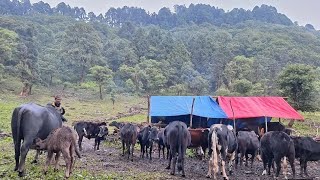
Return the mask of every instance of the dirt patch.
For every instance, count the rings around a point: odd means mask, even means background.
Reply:
[[[140,156],[140,148],[135,148],[133,162],[129,161],[126,156],[122,156],[122,151],[120,142],[110,142],[102,144],[100,151],[93,151],[94,139],[90,140],[84,139],[83,144],[82,158],[77,164],[77,168],[86,168],[87,170],[94,171],[98,173],[110,173],[123,174],[124,176],[128,175],[139,178],[139,174],[147,173],[151,174],[156,173],[161,176],[156,176],[152,179],[181,179],[179,174],[172,176],[168,174],[170,171],[164,168],[168,165],[168,161],[164,159],[159,159],[157,151],[152,154],[153,160],[139,158]],[[235,170],[233,175],[229,176],[230,179],[262,180],[269,180],[274,179],[273,176],[261,176],[263,169],[262,162],[255,161],[254,167],[252,168],[242,166]],[[205,176],[207,172],[208,164],[208,160],[199,160],[195,158],[191,158],[187,157],[185,161],[185,165],[186,179],[207,179]],[[311,177],[315,179],[320,179],[320,167],[318,162],[308,162],[308,171]],[[295,162],[296,168],[297,176],[299,179],[300,168],[299,163]],[[282,174],[279,179],[285,179]],[[288,171],[291,173],[290,167]],[[291,175],[288,176],[290,179]],[[223,177],[220,176],[219,179]]]

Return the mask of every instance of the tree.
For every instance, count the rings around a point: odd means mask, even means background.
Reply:
[[[111,79],[112,79],[112,71],[107,67],[98,66],[94,66],[89,69],[90,75],[90,77],[92,77],[94,81],[98,84],[99,88],[100,99],[102,100],[103,99],[102,92],[102,86],[106,83]]]
[[[65,73],[69,73],[68,75],[72,77],[79,83],[83,82],[89,68],[98,63],[101,62],[102,56],[101,52],[102,50],[102,44],[101,39],[98,34],[91,25],[84,23],[78,23],[73,25],[72,25],[67,29],[63,39],[63,46],[66,47],[61,50],[62,57],[63,61],[67,68]]]
[[[278,78],[278,82],[281,92],[282,90],[282,95],[287,96],[288,96],[294,107],[300,110],[306,111],[307,110],[313,110],[316,108],[311,104],[314,100],[314,98],[313,94],[315,90],[315,71],[313,67],[308,65],[300,64],[291,64],[293,65],[288,65],[280,74]]]

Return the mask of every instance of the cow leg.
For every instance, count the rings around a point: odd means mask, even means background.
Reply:
[[[159,158],[160,160],[161,147],[161,146],[158,142],[158,148]]]
[[[62,152],[66,165],[65,177],[68,178],[70,175],[71,163],[71,159],[69,151],[69,148],[65,148],[67,149],[63,149]]]
[[[247,152],[245,155],[245,166],[248,167],[248,159],[249,157]]]
[[[281,157],[278,156],[280,155],[276,155],[274,158],[277,168],[276,166],[276,175],[274,176],[278,177],[281,169]]]
[[[99,150],[100,143],[100,139],[98,139],[97,142],[97,150]]]
[[[125,143],[123,139],[122,141],[122,148],[123,152],[122,156],[124,156],[125,147]]]
[[[79,150],[82,151],[82,145],[83,135],[80,135],[78,141]]]
[[[287,157],[284,157],[282,164],[283,174],[285,177],[286,180],[287,178]]]
[[[185,151],[182,151],[182,155],[180,156],[181,158],[181,164],[182,168],[181,166],[182,170],[181,168],[182,172],[182,177],[185,177],[184,165]]]
[[[131,144],[132,148],[131,146],[132,150],[131,148],[131,160],[133,163],[133,158],[134,148],[135,144]]]
[[[264,168],[262,175],[266,175],[267,173],[267,164],[268,160],[267,156],[265,156],[264,152],[262,155],[263,166]]]
[[[307,161],[305,159],[304,165],[303,169],[304,167],[304,173],[308,178],[309,176],[307,172]]]
[[[295,179],[295,174],[296,174],[295,170],[295,166],[294,162],[295,160],[295,156],[292,154],[290,154],[288,158],[292,171],[293,175],[293,179]]]
[[[58,171],[59,163],[58,164],[59,160],[60,157],[61,153],[61,152],[60,151],[56,153],[55,160],[55,166],[54,171]]]
[[[140,149],[141,147],[140,152],[140,158],[143,158],[143,154],[144,148],[142,143],[140,143]]]
[[[97,145],[98,147],[98,140],[99,139],[95,138],[94,151],[98,150]]]
[[[48,152],[46,162],[44,169],[44,174],[48,173],[47,172],[48,166],[49,166],[51,161],[54,154],[53,151],[48,151],[47,154]]]
[[[170,154],[171,154],[173,160],[172,163],[171,168],[172,166],[170,174],[173,175],[175,174],[175,170],[177,158],[177,154],[176,151],[177,153],[176,149],[173,149]]]
[[[304,159],[300,158],[300,174],[303,178],[304,176],[304,171],[303,173],[304,167]]]
[[[36,150],[36,154],[34,160],[30,163],[34,164],[38,163],[40,152],[40,150]]]
[[[149,146],[150,150],[149,152],[150,160],[151,162],[152,158],[152,154],[151,156],[152,152],[153,142],[151,140],[150,144],[150,148]]]
[[[211,178],[212,177],[213,163],[213,159],[211,156],[208,162],[208,172],[206,176],[207,178]]]
[[[235,159],[235,152],[233,152],[230,157],[228,164],[229,168],[229,175],[233,175],[232,174],[233,170],[232,172],[233,168],[233,163]]]
[[[253,165],[256,154],[256,152],[255,150],[252,154],[251,161],[251,168],[253,168]]]
[[[126,143],[127,151],[128,157],[128,161],[130,157],[130,149],[131,145],[130,147],[131,144],[130,143]]]
[[[27,139],[27,140],[24,140],[21,147],[21,153],[20,162],[18,168],[18,172],[20,177],[24,176],[25,163],[26,157],[32,143],[32,141],[28,141],[28,140],[29,139],[33,139],[31,138],[26,137],[25,139]]]
[[[15,171],[19,170],[18,169],[19,163],[20,154],[21,144],[21,139],[19,137],[15,137],[18,139],[16,141],[14,137],[14,140],[15,156],[15,160],[16,164],[14,170]],[[12,135],[14,136],[14,134]]]
[[[169,155],[167,153],[167,159],[169,156],[169,162],[168,160],[169,163],[167,167],[166,168],[166,169],[170,169],[171,165],[172,155],[170,152]],[[168,150],[167,152],[169,152]]]
[[[228,179],[225,169],[225,160],[221,159],[221,163],[222,175],[224,179]]]
[[[169,157],[170,151],[170,147],[165,148],[167,149],[167,160]]]
[[[273,166],[273,158],[269,157],[268,158],[268,175],[272,174],[271,173],[270,170],[271,172],[271,166]]]

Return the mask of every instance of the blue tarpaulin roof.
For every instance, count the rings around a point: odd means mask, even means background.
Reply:
[[[212,97],[208,96],[151,96],[150,101],[150,116],[172,116],[189,115],[191,114],[192,104],[193,98],[195,98],[193,110],[192,114],[196,116],[211,118],[228,118],[224,112]]]

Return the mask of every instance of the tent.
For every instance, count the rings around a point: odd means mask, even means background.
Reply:
[[[157,123],[161,120],[167,124],[173,121],[178,120],[185,122],[188,126],[190,125],[191,115],[192,113],[192,127],[199,126],[203,126],[203,125],[207,126],[207,120],[210,118],[218,119],[223,118],[228,118],[224,112],[213,98],[209,96],[150,96],[150,111],[149,116],[151,116],[151,123]]]
[[[228,97],[218,96],[218,102],[220,106],[224,111],[229,119],[251,118],[256,117],[269,117],[282,118],[298,120],[304,120],[304,118],[292,107],[281,97]]]

